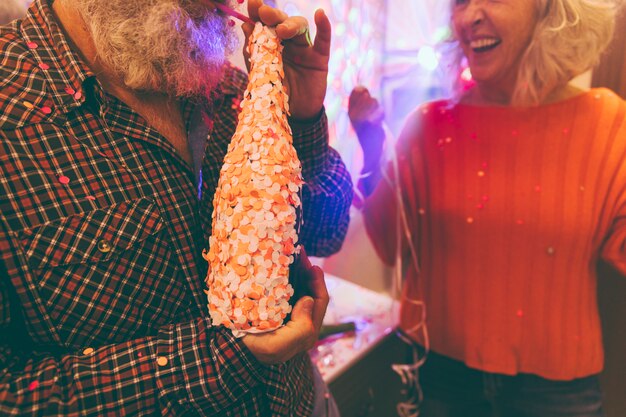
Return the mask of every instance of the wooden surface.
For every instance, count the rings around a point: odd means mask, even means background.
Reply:
[[[619,94],[622,98],[626,99],[626,6],[623,6],[619,15],[613,41],[606,53],[603,57],[598,67],[594,69],[592,86],[596,87],[607,87]]]

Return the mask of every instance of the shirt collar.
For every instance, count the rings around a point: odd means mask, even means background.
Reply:
[[[86,80],[95,77],[94,73],[88,67],[71,49],[67,39],[57,21],[51,8],[52,0],[35,0],[30,7],[27,14],[21,25],[21,33],[26,44],[47,82],[47,87],[53,98],[59,110],[66,113],[83,104],[86,98],[84,90],[84,84]]]

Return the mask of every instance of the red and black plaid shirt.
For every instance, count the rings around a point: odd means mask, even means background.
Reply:
[[[313,394],[310,363],[306,354],[278,366],[263,367],[231,332],[210,325],[203,286],[207,266],[201,255],[210,234],[212,200],[224,154],[236,127],[237,105],[247,81],[244,74],[230,67],[210,106],[212,123],[203,161],[202,197],[199,201],[193,170],[164,138],[122,102],[105,93],[94,76],[71,49],[52,15],[48,0],[36,0],[25,19],[0,29],[0,415],[152,415],[297,416],[311,414]],[[306,185],[303,193],[304,223],[300,236],[309,254],[323,256],[338,250],[347,228],[352,189],[349,176],[336,152],[327,145],[327,121],[323,115],[316,123],[293,124],[294,142],[302,162]]]

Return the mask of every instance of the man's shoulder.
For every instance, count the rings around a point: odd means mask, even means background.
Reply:
[[[0,62],[2,62],[2,66],[0,66],[0,71],[10,71],[12,67],[16,66],[20,63],[23,65],[27,63],[22,61],[29,58],[28,48],[19,29],[21,21],[17,20],[9,24],[0,26]],[[32,62],[32,57],[30,59]]]
[[[42,106],[43,97],[45,93],[45,79],[41,73],[41,69],[30,51],[29,47],[22,36],[19,29],[19,20],[9,25],[0,26],[0,108],[4,109],[0,116],[0,130],[10,130],[34,121],[28,115],[36,115],[35,108],[38,104]]]

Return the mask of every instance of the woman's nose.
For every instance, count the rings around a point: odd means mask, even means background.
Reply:
[[[467,3],[463,11],[463,21],[464,25],[471,27],[477,26],[481,24],[485,18],[484,2],[481,0],[471,0],[467,2]]]

